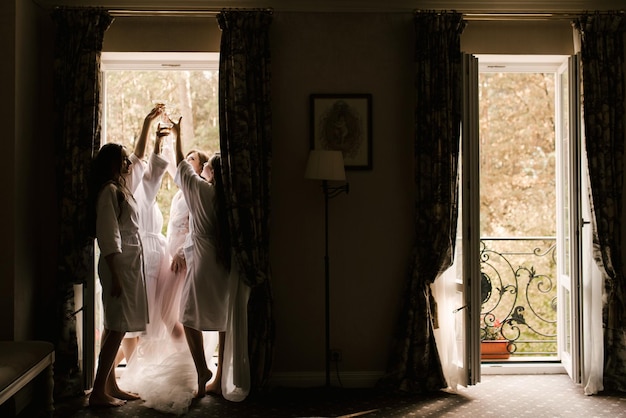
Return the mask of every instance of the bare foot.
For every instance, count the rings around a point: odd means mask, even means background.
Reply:
[[[139,395],[137,394],[125,391],[120,388],[115,380],[109,379],[107,382],[106,393],[111,396],[118,399],[130,401],[140,399]]]
[[[206,385],[205,389],[206,393],[212,394],[220,396],[222,395],[221,383],[220,381],[221,379],[216,378],[212,382]]]
[[[110,392],[113,397],[123,400],[130,401],[141,399],[139,395],[131,392],[127,392],[122,390],[118,388],[117,390]]]
[[[207,373],[198,376],[198,391],[195,396],[197,398],[201,398],[205,396],[206,392],[206,386],[207,382],[211,379],[213,374],[210,370],[207,370]]]
[[[89,406],[93,408],[99,408],[118,407],[123,405],[127,402],[124,400],[118,399],[108,395],[97,395],[92,393],[89,398]]]

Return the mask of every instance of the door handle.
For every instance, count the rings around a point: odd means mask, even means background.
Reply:
[[[465,305],[463,306],[453,310],[453,313],[456,313],[468,307],[468,305]]]

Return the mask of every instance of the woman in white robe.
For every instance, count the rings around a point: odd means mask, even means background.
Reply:
[[[124,177],[129,175],[132,162],[123,146],[119,144],[109,143],[102,147],[94,160],[93,181],[90,192],[90,215],[95,224],[95,233],[100,251],[98,271],[103,290],[104,326],[97,371],[92,392],[89,399],[89,405],[100,407],[109,407],[120,406],[127,400],[137,399],[136,395],[120,390],[117,384],[113,367],[117,351],[126,332],[140,332],[145,330],[148,319],[147,300],[143,272],[141,240],[139,234],[137,207],[131,191],[127,186]]]
[[[203,167],[202,176],[198,175],[184,158],[179,120],[173,127],[176,139],[175,152],[178,167],[175,182],[182,190],[190,211],[190,228],[191,246],[185,248],[185,257],[187,261],[187,271],[181,301],[181,320],[196,370],[198,387],[196,397],[203,397],[207,390],[207,384],[213,375],[207,366],[202,337],[202,331],[220,331],[220,354],[218,360],[217,377],[214,381],[217,387],[221,389],[221,377],[224,360],[224,336],[228,326],[231,305],[230,301],[232,282],[237,280],[236,276],[230,274],[231,268],[231,250],[228,226],[225,209],[225,200],[221,172],[219,155],[215,155]]]
[[[206,383],[211,379],[212,374],[207,367],[202,338],[202,331],[214,331],[225,332],[229,302],[229,266],[224,265],[218,258],[217,249],[218,232],[217,217],[212,204],[215,197],[215,187],[194,172],[190,164],[181,160],[175,180],[182,190],[190,209],[191,246],[185,248],[185,258],[187,262],[187,271],[181,299],[181,321],[184,327],[186,337],[198,375],[198,387],[197,396],[202,397],[206,390]],[[210,181],[212,177],[208,162],[202,174]]]

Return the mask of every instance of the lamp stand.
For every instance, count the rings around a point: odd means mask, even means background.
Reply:
[[[341,186],[329,186],[328,180],[322,180],[322,187],[324,195],[325,208],[325,254],[324,258],[325,270],[325,358],[326,366],[325,385],[328,389],[330,386],[330,365],[331,361],[330,344],[330,272],[329,249],[329,216],[328,203],[331,198],[335,197],[343,192],[348,193],[349,191],[349,184],[347,183]]]

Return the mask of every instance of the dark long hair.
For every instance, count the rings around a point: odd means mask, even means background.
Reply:
[[[229,272],[231,268],[231,246],[230,231],[226,207],[226,201],[221,166],[221,158],[219,154],[215,154],[209,161],[213,172],[213,184],[215,188],[215,197],[213,202],[214,210],[216,214],[217,223],[216,234],[216,251],[217,259]]]
[[[123,145],[115,143],[108,143],[102,146],[92,161],[88,185],[88,209],[87,218],[89,235],[95,238],[96,230],[96,210],[98,195],[103,186],[108,183],[112,183],[116,185],[118,202],[120,211],[129,193],[126,188],[125,181],[121,173],[124,159],[123,152]]]

